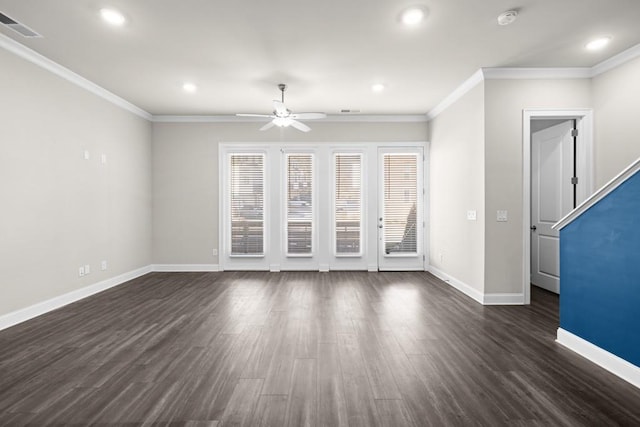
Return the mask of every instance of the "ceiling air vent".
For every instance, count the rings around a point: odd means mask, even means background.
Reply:
[[[16,21],[4,14],[0,12],[0,23],[8,28],[9,28],[27,38],[38,38],[42,37],[42,36],[24,25]]]
[[[341,109],[340,112],[341,113],[345,114],[352,113],[360,113],[360,110],[358,109]]]

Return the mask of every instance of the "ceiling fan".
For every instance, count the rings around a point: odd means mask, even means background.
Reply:
[[[326,113],[293,113],[284,105],[284,93],[287,87],[286,85],[281,83],[277,85],[281,93],[281,101],[273,100],[274,110],[271,114],[236,114],[236,116],[247,117],[252,117],[271,118],[271,121],[259,129],[261,132],[267,130],[274,126],[283,127],[288,127],[290,126],[304,132],[309,132],[311,128],[298,120],[322,119],[326,117]]]

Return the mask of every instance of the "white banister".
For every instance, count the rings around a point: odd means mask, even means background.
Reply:
[[[638,158],[630,165],[619,174],[598,190],[554,225],[551,227],[554,229],[559,230],[563,228],[581,215],[592,206],[605,197],[632,176],[640,170],[640,158]]]

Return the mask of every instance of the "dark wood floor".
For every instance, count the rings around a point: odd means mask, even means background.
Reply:
[[[0,425],[88,424],[329,426],[564,425],[640,425],[640,391],[554,342],[558,319],[558,297],[534,288],[531,307],[483,307],[426,273],[225,273],[154,273],[17,326],[0,332]]]

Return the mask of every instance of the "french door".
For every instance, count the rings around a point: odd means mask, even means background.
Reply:
[[[220,147],[220,266],[222,270],[320,270],[424,270],[424,169],[423,144],[385,147],[380,144],[343,144],[337,145],[225,144]]]

